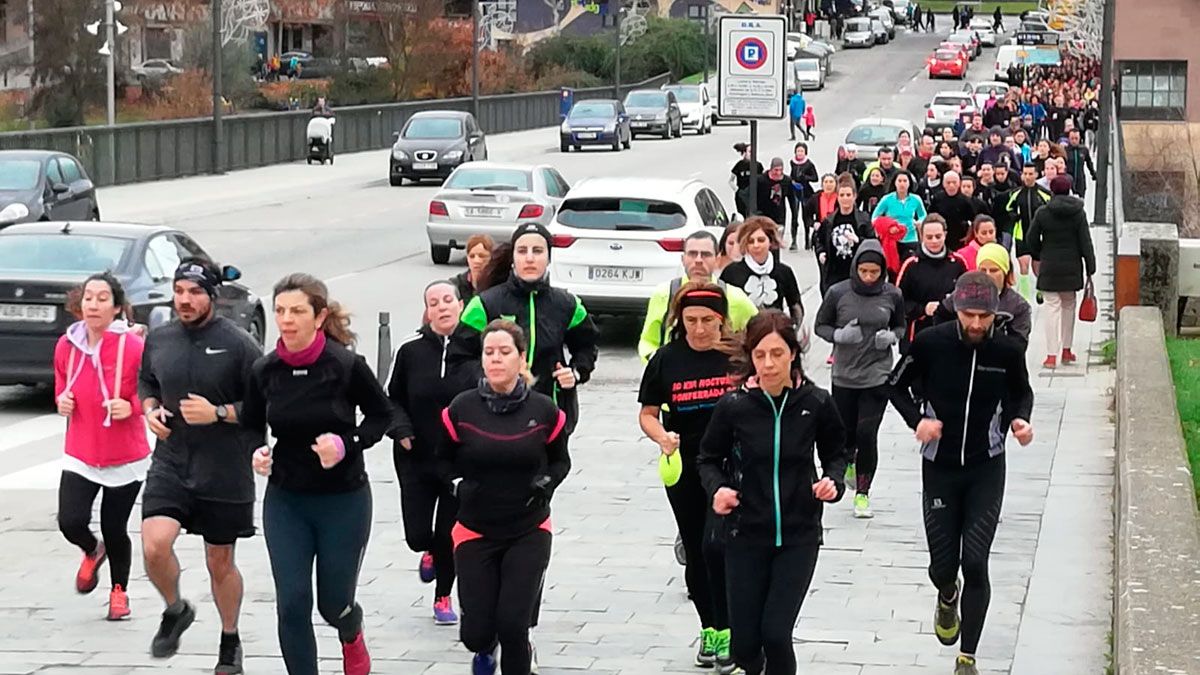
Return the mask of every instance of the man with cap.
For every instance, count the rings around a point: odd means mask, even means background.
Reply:
[[[776,157],[772,159],[767,173],[758,177],[756,209],[755,215],[762,215],[772,219],[781,230],[785,232],[788,221],[787,210],[790,196],[794,194],[794,189],[790,178],[785,171],[785,164],[782,158]]]
[[[994,127],[988,133],[988,146],[980,152],[976,162],[976,170],[983,164],[990,164],[994,167],[1002,164],[1007,166],[1011,169],[1021,167],[1021,159],[1010,149],[1004,143],[1004,138],[1000,127]]]
[[[1009,430],[1023,447],[1034,440],[1030,420],[1034,399],[1025,362],[1024,350],[1019,341],[994,329],[1000,299],[996,285],[984,271],[963,274],[956,283],[952,300],[957,319],[920,332],[889,378],[890,401],[921,442],[924,522],[930,554],[929,576],[937,591],[934,626],[937,639],[947,647],[961,640],[960,653],[956,659],[955,675],[979,675],[975,655],[990,600],[988,559],[1001,512],[1005,481],[1005,443]],[[923,403],[918,403],[913,387],[919,387]]]
[[[856,144],[852,143],[848,143],[843,146],[846,154],[844,159],[838,161],[834,172],[839,176],[844,173],[849,173],[854,180],[856,190],[860,187],[865,173],[867,172],[867,166],[865,162],[858,157],[858,149]]]
[[[238,616],[243,594],[242,577],[234,562],[235,540],[252,536],[255,493],[251,462],[252,453],[264,440],[238,426],[239,412],[255,361],[263,351],[250,335],[215,312],[215,302],[222,279],[221,270],[209,260],[187,259],[175,270],[173,290],[176,319],[151,331],[147,337],[139,378],[139,392],[148,426],[158,439],[143,493],[142,541],[147,574],[167,604],[150,650],[154,657],[166,659],[177,652],[181,635],[196,618],[195,607],[180,595],[180,565],[174,553],[174,543],[182,528],[203,538],[213,594],[222,627],[218,662],[214,672],[218,675],[242,673],[242,651],[238,634]]]

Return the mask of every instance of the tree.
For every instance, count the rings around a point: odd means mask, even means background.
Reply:
[[[463,74],[469,65],[471,50],[471,34],[469,22],[445,19],[443,0],[375,0],[372,16],[372,29],[388,62],[388,72],[394,100],[418,98],[460,96],[467,92]]]
[[[104,58],[97,53],[105,41],[99,36],[93,36],[83,30],[84,25],[94,22],[103,16],[103,6],[96,0],[39,0],[33,4],[33,15],[24,18],[35,36],[32,78],[35,91],[31,106],[40,112],[51,126],[78,126],[84,124],[87,106],[104,101],[106,70]]]

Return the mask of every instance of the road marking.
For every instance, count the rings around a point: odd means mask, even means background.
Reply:
[[[59,484],[62,470],[61,460],[54,460],[35,465],[6,476],[0,477],[0,490],[52,490],[57,488]]]
[[[65,419],[56,414],[48,414],[27,419],[17,423],[0,428],[0,453],[34,442],[54,437],[65,433]]]

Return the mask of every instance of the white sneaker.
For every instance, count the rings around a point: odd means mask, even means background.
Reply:
[[[530,651],[530,671],[531,675],[538,675],[539,670],[536,647],[531,636],[529,645]]]

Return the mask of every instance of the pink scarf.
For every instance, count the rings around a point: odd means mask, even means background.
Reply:
[[[286,364],[293,367],[302,367],[312,365],[324,351],[326,344],[326,337],[324,331],[318,331],[314,340],[309,346],[301,350],[293,352],[286,348],[281,337],[277,342],[276,352],[282,361]]]

